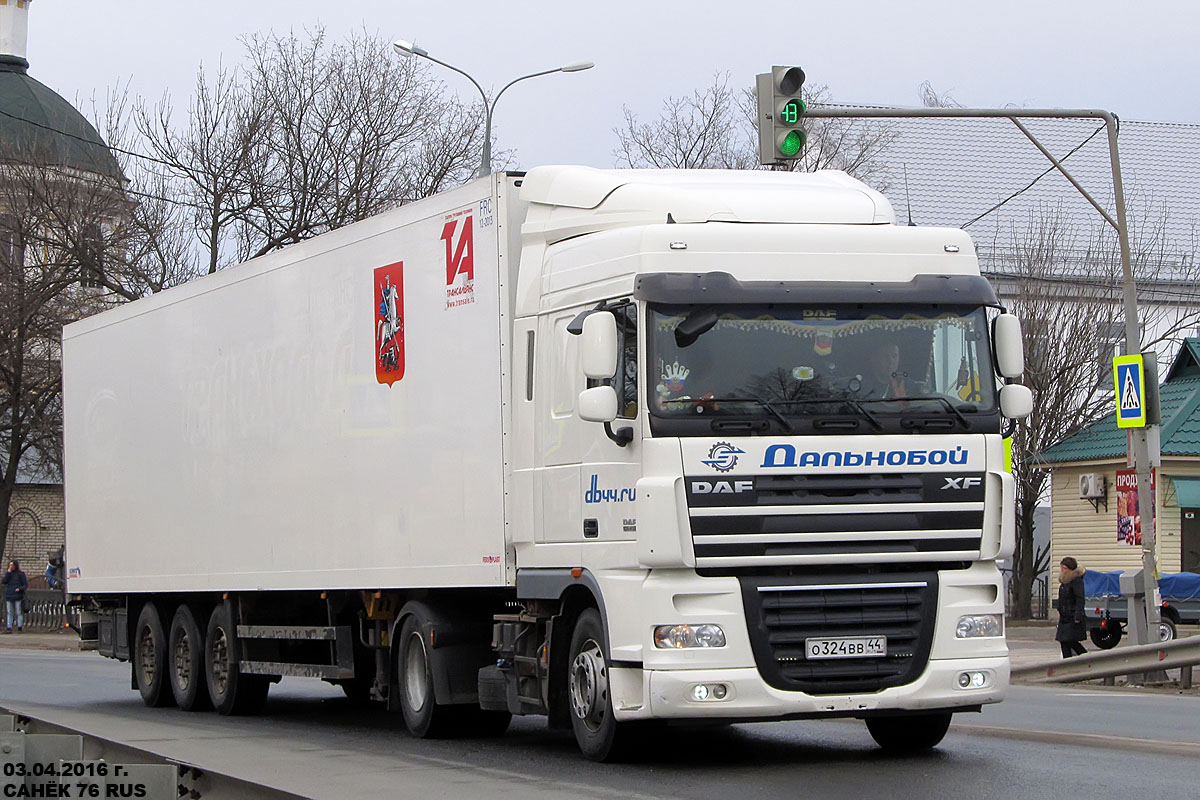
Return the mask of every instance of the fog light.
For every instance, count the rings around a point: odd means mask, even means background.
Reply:
[[[657,648],[666,649],[676,649],[702,647],[725,647],[726,641],[723,631],[719,626],[710,624],[693,625],[687,624],[657,626],[654,630],[654,643]]]
[[[728,687],[723,684],[695,684],[690,689],[690,699],[695,702],[704,702],[719,701],[725,699],[728,695]]]
[[[959,688],[964,689],[977,689],[984,688],[990,685],[991,679],[990,673],[983,671],[961,672],[957,677],[957,683]]]
[[[960,617],[956,626],[956,638],[998,637],[1003,635],[1003,614],[983,614],[981,615],[965,615]]]

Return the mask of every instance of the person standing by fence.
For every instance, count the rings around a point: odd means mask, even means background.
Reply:
[[[25,600],[28,583],[25,573],[20,569],[19,562],[15,559],[10,561],[6,573],[0,581],[5,587],[6,625],[5,633],[12,633],[13,624],[15,619],[18,633],[23,630],[24,614],[23,604]]]
[[[1084,577],[1085,570],[1079,567],[1077,561],[1073,557],[1067,556],[1060,561],[1061,570],[1058,597],[1059,620],[1055,638],[1060,643],[1063,659],[1076,655],[1082,655],[1087,652],[1081,643],[1086,636],[1086,628],[1084,623],[1085,605]]]

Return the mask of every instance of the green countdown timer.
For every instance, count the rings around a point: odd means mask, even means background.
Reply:
[[[780,113],[781,121],[787,125],[798,125],[801,116],[806,112],[806,107],[802,100],[794,98],[787,101],[783,106]]]
[[[781,155],[788,158],[796,156],[804,146],[806,138],[804,133],[799,130],[790,130],[779,143],[779,150]]]

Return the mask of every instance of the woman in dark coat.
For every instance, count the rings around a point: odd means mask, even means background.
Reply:
[[[1063,658],[1086,653],[1082,643],[1087,634],[1084,622],[1085,606],[1084,576],[1085,570],[1078,566],[1076,559],[1070,556],[1062,558],[1058,600],[1059,619],[1055,639],[1060,642]]]

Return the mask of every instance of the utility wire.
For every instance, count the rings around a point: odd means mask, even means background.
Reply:
[[[992,213],[1031,188],[1049,173],[1056,171],[1056,167],[1052,165],[1032,180],[1029,184],[1013,193],[1008,197],[962,225],[959,229],[965,229]],[[1106,127],[1101,124],[1095,131],[1059,160],[1061,164],[1084,146]]]

